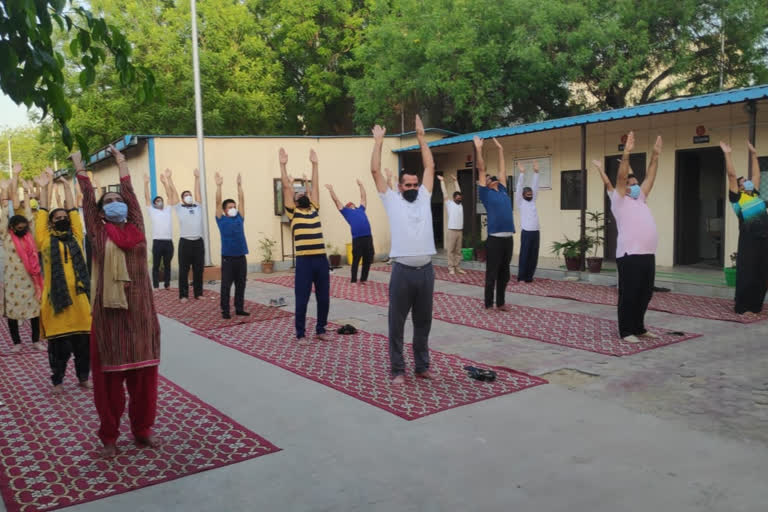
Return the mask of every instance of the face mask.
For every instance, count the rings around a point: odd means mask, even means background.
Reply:
[[[523,196],[524,200],[528,201],[532,201],[533,197],[531,196]]]
[[[750,192],[754,191],[754,183],[750,180],[745,180],[743,183],[744,190],[748,192]]]
[[[193,204],[193,200],[192,196],[188,195],[185,195],[183,199],[184,203],[188,205],[192,205]]]
[[[69,218],[62,218],[55,221],[53,224],[55,230],[61,232],[66,232],[70,230],[71,224]]]
[[[639,185],[636,184],[631,186],[629,190],[629,194],[632,199],[636,199],[640,196],[641,188]]]
[[[310,207],[310,199],[305,195],[300,197],[299,197],[297,201],[297,204],[299,208],[306,209]]]
[[[416,189],[408,189],[401,193],[403,197],[406,201],[410,202],[414,202],[416,199],[418,195],[418,190]]]
[[[107,220],[111,222],[120,223],[124,222],[127,218],[128,208],[126,204],[122,202],[115,201],[107,204],[103,206],[104,213]]]
[[[18,237],[22,237],[26,235],[28,231],[28,226],[26,226],[22,228],[14,228],[14,234]]]
[[[460,204],[462,204],[462,199],[460,198],[454,200],[456,204],[462,205]]]
[[[163,209],[164,203],[161,201],[159,201],[154,204],[154,206],[155,208],[161,210]]]
[[[230,217],[236,217],[238,214],[238,210],[235,208],[231,208],[227,210],[227,215]]]

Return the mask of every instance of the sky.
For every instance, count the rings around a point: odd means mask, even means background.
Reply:
[[[4,94],[0,93],[0,126],[7,126],[13,128],[25,125],[29,123],[27,116],[27,109],[24,105],[18,106],[7,96]]]

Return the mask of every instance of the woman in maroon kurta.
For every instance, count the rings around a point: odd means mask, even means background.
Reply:
[[[72,155],[82,193],[84,216],[93,251],[91,360],[95,404],[101,421],[98,434],[104,446],[102,455],[115,456],[120,420],[125,408],[124,380],[128,389],[131,429],[137,443],[146,446],[155,446],[156,442],[150,433],[155,420],[160,350],[160,332],[147,265],[147,250],[142,212],[132,186],[130,176],[124,156],[111,145],[110,150],[120,170],[120,193],[108,192],[97,202],[79,153]]]

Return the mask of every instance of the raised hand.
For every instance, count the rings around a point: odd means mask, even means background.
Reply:
[[[386,133],[386,129],[383,127],[379,125],[375,125],[372,130],[373,138],[374,136],[375,141],[380,142],[382,141]]]
[[[727,154],[730,154],[732,151],[732,149],[730,145],[723,141],[720,141],[720,146],[723,152]]]
[[[415,117],[415,130],[417,134],[417,136],[421,137],[425,135],[425,130],[423,124],[423,123],[418,113]]]
[[[143,177],[144,179],[145,184],[149,184],[150,180],[150,178],[148,174],[144,173]]]
[[[600,161],[595,159],[596,160],[592,160],[592,164],[598,171],[602,171],[603,169],[602,161],[601,163]]]
[[[21,163],[16,163],[15,165],[14,163],[13,169],[14,175],[18,177],[22,170],[22,167]]]
[[[534,160],[533,165],[533,169],[535,173],[538,173],[540,169],[539,168],[538,160]]]
[[[237,181],[236,182],[238,186],[241,186],[242,184],[242,178],[241,173],[238,173],[237,177]]]
[[[48,167],[45,169],[45,173],[47,174],[49,183],[54,181],[54,172],[52,168]]]
[[[80,151],[78,151],[71,154],[70,157],[77,172],[85,169],[85,167],[82,160],[82,156]]]
[[[654,145],[654,151],[656,154],[660,154],[663,144],[661,135],[658,135]]]
[[[198,168],[195,168],[193,171],[193,175],[195,178],[199,178],[200,176],[200,172]]]
[[[634,149],[635,142],[635,138],[633,130],[632,132],[631,130],[627,136],[627,140],[625,144],[624,152],[629,153]]]
[[[481,151],[483,146],[483,139],[479,138],[478,136],[474,136],[473,138],[473,142],[475,147],[478,151]]]
[[[330,184],[326,184],[325,187],[329,192],[333,192],[333,186]],[[359,180],[358,181],[359,183]]]
[[[45,187],[49,184],[50,180],[48,173],[45,171],[42,173],[34,179],[37,184],[41,187]]]
[[[283,165],[287,164],[288,160],[288,156],[286,151],[281,147],[279,150],[279,161],[281,165]]]
[[[755,154],[756,153],[756,149],[755,148],[751,143],[752,142],[748,141],[747,142],[748,149],[751,154]]]
[[[223,178],[218,171],[215,174],[215,183],[217,186],[221,186],[223,183]]]
[[[437,179],[441,182],[444,182],[444,177],[441,175],[437,175]]]
[[[111,144],[107,147],[109,147],[110,152],[113,156],[118,164],[126,162],[125,161],[125,156],[119,151]]]
[[[525,173],[525,169],[521,162],[518,161],[517,163],[517,167],[520,174],[524,174]],[[494,140],[495,142],[495,139]]]
[[[166,184],[167,182],[166,177],[164,173],[161,173],[160,175],[160,179],[161,183]]]
[[[356,181],[358,185],[358,186],[362,187],[363,185],[363,184],[360,179],[357,179]]]
[[[172,177],[172,173],[171,169],[167,168],[166,168],[164,172],[164,174],[166,178],[171,179]]]
[[[311,163],[313,164],[317,164],[318,162],[318,158],[316,153],[314,149],[311,149],[309,158]]]
[[[502,145],[500,144],[496,138],[492,138],[492,140],[494,143],[497,149],[502,149]]]

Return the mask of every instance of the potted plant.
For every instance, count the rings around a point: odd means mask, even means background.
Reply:
[[[486,241],[480,240],[475,244],[474,251],[476,260],[481,262],[485,262],[487,258],[487,254]]]
[[[272,250],[277,244],[277,242],[265,236],[258,241],[258,243],[262,252],[262,260],[261,264],[263,273],[272,273],[274,269],[274,266]]]
[[[599,211],[588,212],[587,214],[590,225],[587,229],[588,237],[590,240],[591,245],[594,250],[594,255],[585,259],[590,273],[600,273],[602,267],[603,257],[598,256],[598,249],[603,246],[604,238],[604,213]]]
[[[341,266],[341,255],[338,249],[333,244],[328,244],[329,258],[330,264],[332,268],[337,268]]]
[[[724,268],[725,277],[726,283],[729,287],[735,287],[736,283],[737,273],[737,266],[736,268],[738,252],[735,252],[730,255],[731,262],[731,266]]]
[[[580,271],[580,265],[581,255],[586,253],[593,246],[593,241],[588,237],[577,240],[572,240],[566,237],[564,241],[553,242],[552,247],[552,253],[558,256],[562,253],[565,260],[567,271]]]

